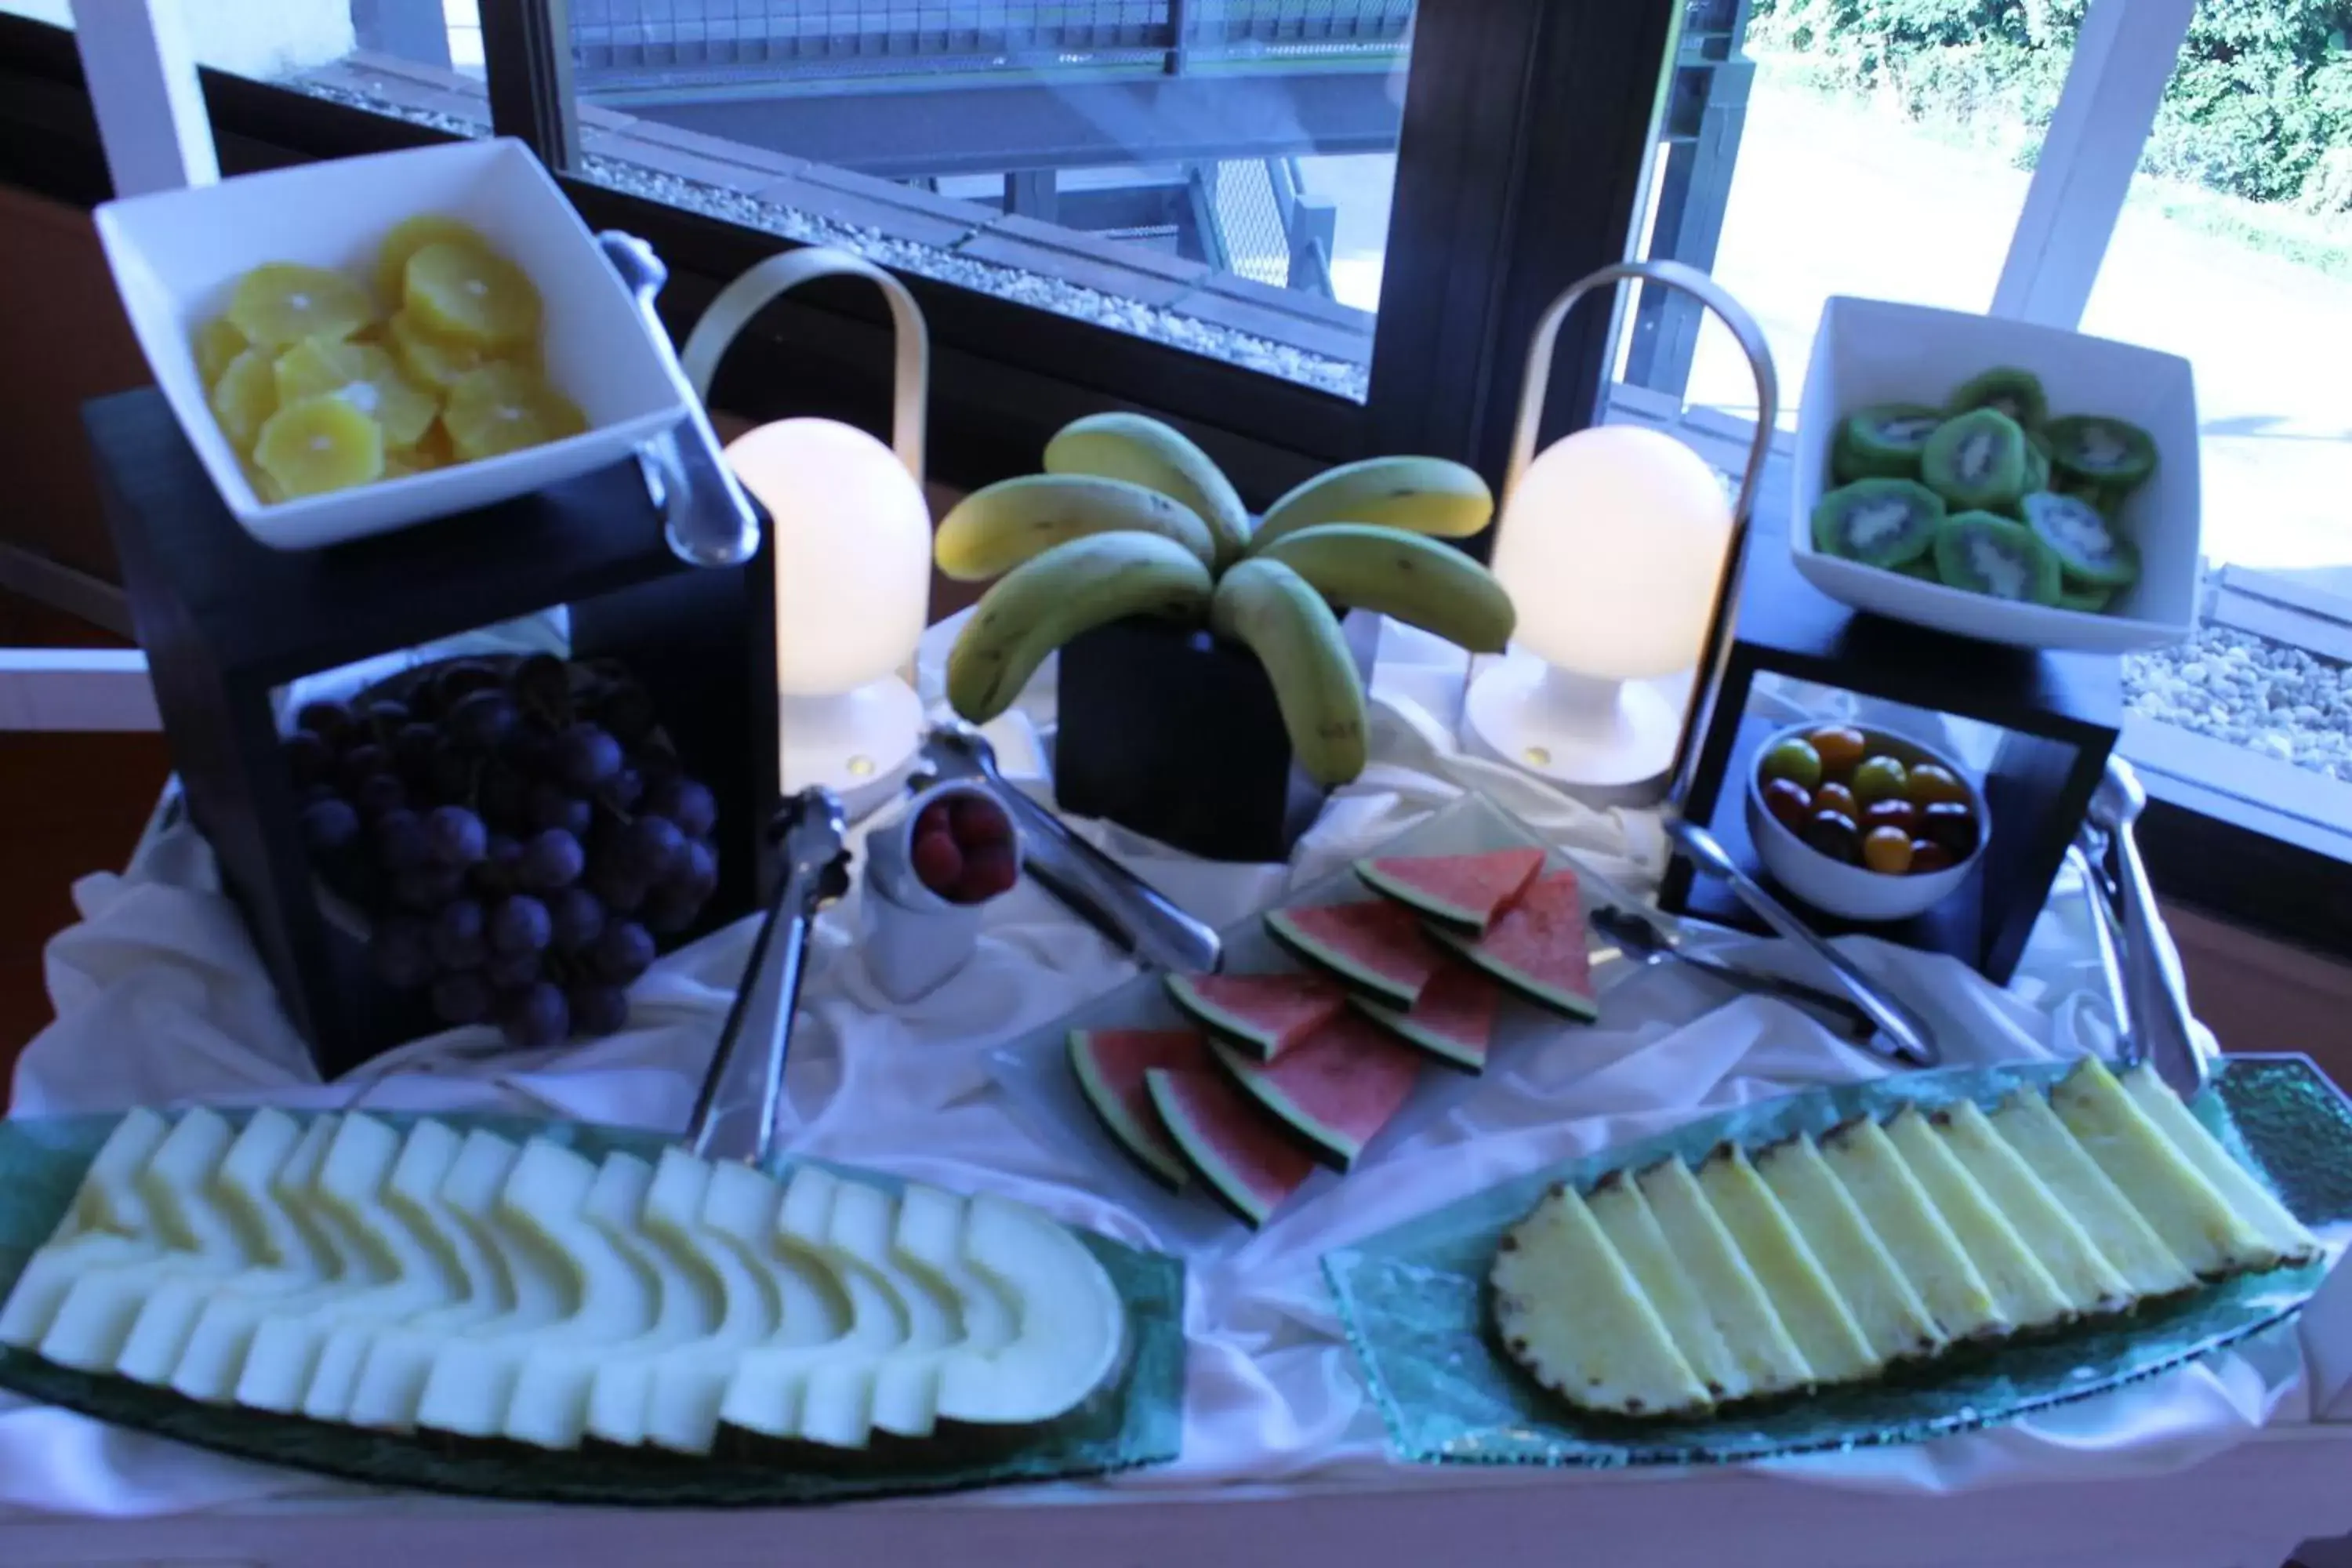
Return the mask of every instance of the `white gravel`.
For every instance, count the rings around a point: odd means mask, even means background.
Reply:
[[[2352,666],[2242,632],[2210,626],[2175,647],[2126,656],[2123,664],[2126,702],[2132,712],[2230,742],[2339,780],[2352,781]]]

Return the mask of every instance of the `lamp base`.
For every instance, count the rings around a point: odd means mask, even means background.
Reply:
[[[913,766],[924,727],[924,710],[919,696],[904,680],[892,675],[839,695],[781,697],[780,700],[780,787],[785,796],[814,784],[834,791],[852,820],[871,812],[898,794]]]
[[[1580,676],[1516,651],[1473,681],[1465,699],[1465,737],[1488,754],[1527,770],[1594,805],[1651,805],[1665,795],[1682,717],[1653,686]]]

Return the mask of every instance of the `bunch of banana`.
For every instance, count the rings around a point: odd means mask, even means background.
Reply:
[[[1352,463],[1315,476],[1279,499],[1255,524],[1231,482],[1200,447],[1160,420],[1116,412],[1076,420],[1047,444],[1044,473],[1003,481],[970,495],[938,527],[934,557],[946,575],[968,582],[993,579],[948,658],[948,700],[967,721],[982,723],[1008,709],[1047,655],[1086,629],[1132,615],[1156,615],[1200,624],[1255,651],[1272,683],[1294,752],[1311,777],[1328,785],[1352,781],[1365,766],[1368,726],[1364,693],[1333,606],[1387,614],[1476,652],[1501,651],[1513,631],[1514,610],[1498,583],[1465,553],[1440,542],[1476,534],[1493,516],[1493,496],[1475,471],[1438,458],[1384,458]]]

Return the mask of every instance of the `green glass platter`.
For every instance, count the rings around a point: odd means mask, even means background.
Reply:
[[[558,1453],[520,1445],[386,1434],[199,1403],[126,1379],[81,1373],[18,1351],[0,1350],[0,1387],[111,1423],[236,1457],[371,1483],[510,1500],[642,1507],[770,1507],[1101,1474],[1172,1460],[1180,1450],[1184,1373],[1183,1264],[1080,1229],[1076,1233],[1102,1262],[1129,1310],[1129,1353],[1118,1383],[1063,1420],[1022,1435],[993,1436],[984,1448],[861,1454],[815,1466],[796,1447],[790,1458],[724,1449],[708,1459],[597,1445]],[[12,1289],[29,1255],[49,1237],[116,1117],[0,1121],[0,1299]],[[596,1160],[616,1151],[655,1159],[670,1141],[658,1133],[499,1116],[448,1115],[437,1118],[461,1131],[479,1128],[514,1140],[543,1136]],[[841,1175],[895,1188],[887,1177],[841,1168]],[[378,1119],[404,1128],[416,1118],[383,1112]]]
[[[1720,1463],[1915,1441],[1992,1426],[2171,1370],[2292,1317],[2320,1283],[2326,1264],[2241,1278],[2115,1319],[1945,1360],[1887,1379],[1698,1419],[1637,1422],[1588,1415],[1547,1394],[1492,1344],[1485,1279],[1499,1237],[1556,1181],[1584,1187],[1609,1172],[1676,1156],[1694,1161],[1724,1139],[1751,1148],[1802,1130],[1818,1133],[1855,1114],[1886,1115],[1908,1100],[1932,1106],[1971,1098],[1987,1107],[2021,1083],[2044,1087],[2064,1074],[2063,1062],[1918,1073],[1810,1091],[1744,1106],[1666,1134],[1532,1173],[1324,1256],[1323,1265],[1345,1327],[1399,1456],[1421,1463],[1603,1468]],[[2309,1226],[2352,1221],[2352,1108],[2305,1057],[2232,1057],[2191,1110]]]

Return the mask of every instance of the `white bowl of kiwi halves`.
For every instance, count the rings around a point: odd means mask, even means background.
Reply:
[[[1790,542],[1796,569],[1820,590],[1853,607],[1982,640],[2040,648],[2116,652],[2178,642],[2194,628],[2200,542],[2198,426],[2192,369],[2181,357],[2042,325],[1880,300],[1834,296],[1825,303],[1804,383],[1793,466]]]

